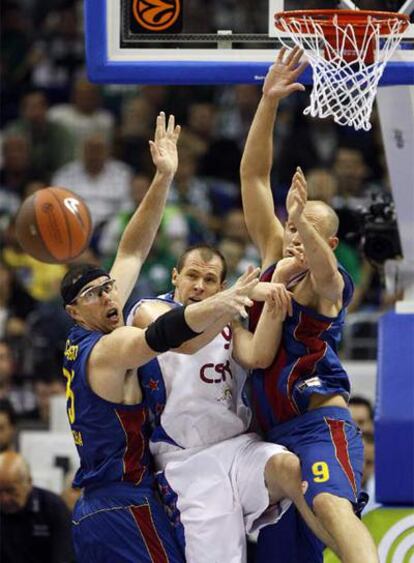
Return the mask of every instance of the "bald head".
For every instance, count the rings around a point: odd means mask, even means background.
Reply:
[[[313,200],[306,203],[304,211],[305,217],[313,223],[317,223],[319,226],[322,234],[327,238],[336,236],[339,226],[339,219],[335,211],[328,205],[324,202],[319,200]]]
[[[18,512],[24,508],[32,488],[31,478],[29,466],[23,457],[19,453],[8,451],[0,454],[0,509],[6,513],[14,513]]]
[[[7,476],[17,477],[22,479],[26,478],[30,478],[30,472],[29,465],[20,453],[8,451],[0,454],[0,478]]]

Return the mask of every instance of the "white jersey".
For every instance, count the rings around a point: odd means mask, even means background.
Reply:
[[[243,399],[243,389],[247,374],[232,358],[232,337],[230,328],[226,327],[211,342],[192,356],[167,351],[139,369],[140,381],[155,422],[150,444],[158,470],[156,477],[160,494],[169,514],[177,540],[185,554],[186,563],[247,563],[246,535],[277,521],[292,503],[286,499],[269,507],[269,493],[264,478],[265,468],[270,458],[287,453],[285,447],[264,442],[254,433],[245,433],[249,425],[251,414]],[[138,302],[128,316],[127,324],[131,324],[133,314],[142,302]],[[159,298],[176,306],[170,294]]]
[[[151,452],[155,455],[191,448],[203,448],[241,434],[247,430],[252,415],[244,400],[243,389],[248,374],[232,359],[232,333],[228,325],[211,342],[194,354],[190,355],[169,351],[162,354],[138,370],[140,381],[153,416],[155,427],[150,443]],[[143,301],[139,301],[132,309],[127,320],[127,324],[132,324],[133,315]],[[180,305],[172,301],[171,295],[167,294],[158,298],[174,306]]]

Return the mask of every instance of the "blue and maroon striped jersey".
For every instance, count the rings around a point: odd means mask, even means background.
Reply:
[[[66,381],[67,410],[72,432],[80,459],[80,467],[76,474],[73,485],[80,488],[119,482],[126,482],[137,485],[152,486],[153,480],[150,464],[150,456],[148,446],[148,437],[149,433],[146,408],[143,403],[128,405],[113,403],[101,398],[92,391],[87,380],[87,360],[94,346],[104,334],[100,332],[87,330],[76,325],[69,333],[64,354],[63,371]]]
[[[293,317],[287,317],[283,325],[282,340],[272,365],[264,370],[260,369],[254,370],[251,375],[253,408],[256,420],[263,432],[267,432],[276,425],[291,419],[306,412],[308,408],[311,395],[315,393],[323,395],[337,393],[343,395],[347,401],[350,393],[350,381],[337,355],[337,347],[340,342],[346,307],[352,298],[353,284],[351,277],[339,264],[338,268],[344,279],[343,307],[336,318],[327,317],[292,300],[293,310]],[[263,305],[256,302],[251,310],[250,321],[251,331],[256,327]],[[270,281],[275,267],[275,264],[262,273],[261,281]]]

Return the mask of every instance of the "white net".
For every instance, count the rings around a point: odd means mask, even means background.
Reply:
[[[378,85],[386,64],[399,44],[407,27],[406,22],[391,16],[386,20],[376,21],[374,17],[368,16],[365,31],[360,27],[357,31],[353,24],[340,22],[335,14],[332,18],[332,33],[329,37],[321,24],[311,16],[303,15],[296,17],[288,17],[289,12],[278,20],[278,26],[288,33],[294,43],[304,49],[313,71],[313,87],[310,98],[310,104],[303,113],[319,118],[332,117],[336,123],[368,131],[372,127],[369,121]]]

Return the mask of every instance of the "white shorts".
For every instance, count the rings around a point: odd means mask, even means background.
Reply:
[[[250,433],[238,436],[201,450],[184,450],[168,454],[157,460],[171,489],[177,494],[176,506],[179,511],[181,524],[184,528],[185,542],[185,554],[187,563],[244,563],[246,559],[246,534],[278,521],[291,504],[290,500],[284,499],[276,505],[269,507],[269,497],[264,478],[265,465],[272,456],[289,452],[282,446],[264,442],[257,434]]]

